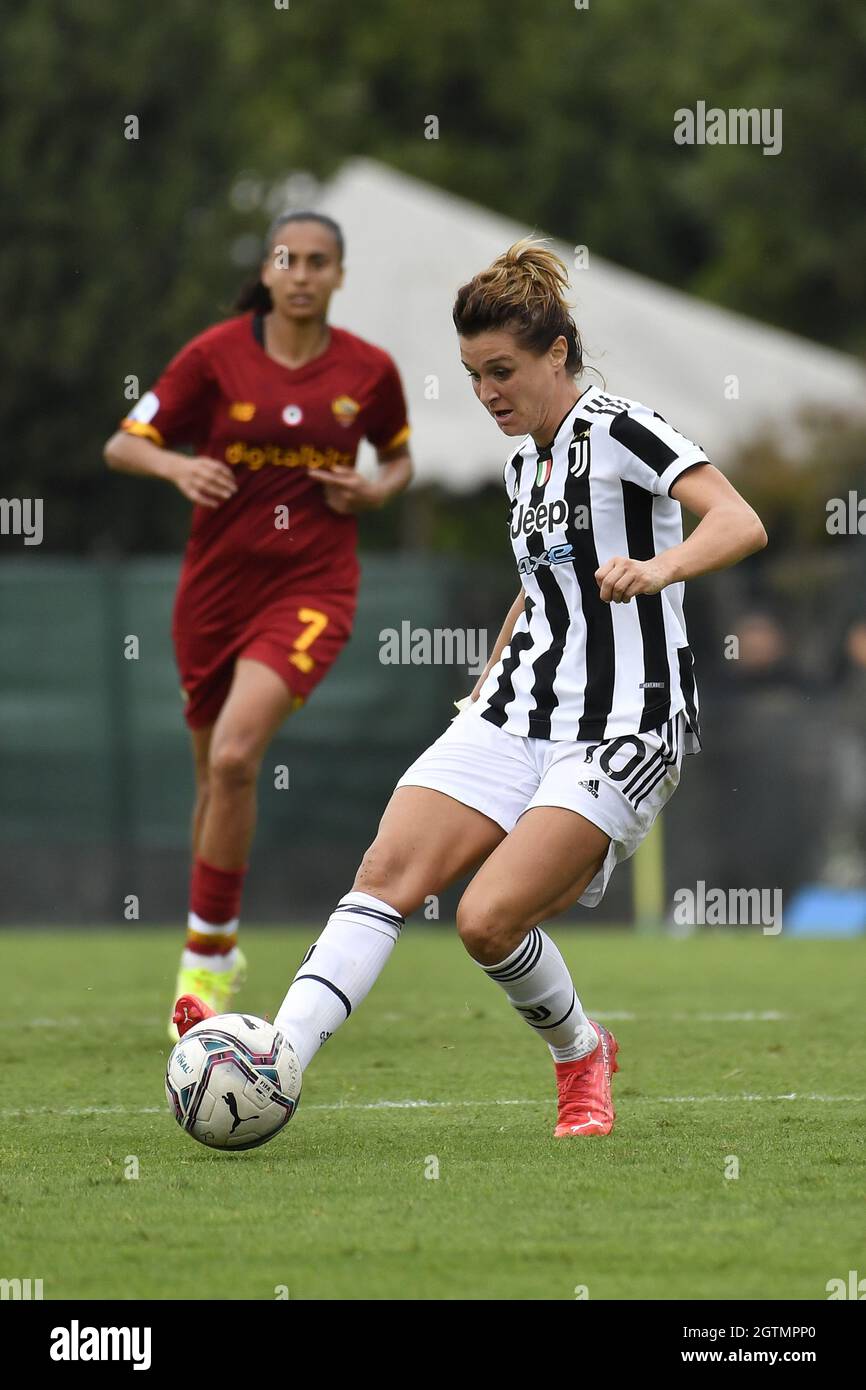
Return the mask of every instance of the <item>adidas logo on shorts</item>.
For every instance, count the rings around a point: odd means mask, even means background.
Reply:
[[[595,799],[598,799],[599,791],[599,780],[590,780],[588,781],[583,781],[578,783],[579,786],[583,786]]]

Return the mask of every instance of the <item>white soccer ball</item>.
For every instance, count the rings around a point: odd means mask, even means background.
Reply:
[[[295,1051],[279,1030],[264,1020],[245,1014],[231,1013],[208,1018],[193,1026],[174,1047],[167,1062],[165,1082],[166,1096],[173,1115],[182,1128],[197,1141],[215,1149],[246,1150],[267,1143],[289,1122],[299,1102],[303,1074]]]

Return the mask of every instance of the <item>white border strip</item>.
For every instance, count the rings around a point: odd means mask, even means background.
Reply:
[[[551,1105],[551,1099],[516,1099],[437,1101],[424,1099],[380,1100],[365,1103],[347,1102],[306,1104],[302,1113],[315,1112],[433,1109],[439,1110],[509,1106],[529,1107]],[[621,1103],[626,1107],[632,1105],[746,1103],[801,1102],[866,1104],[866,1095],[829,1095],[814,1093],[785,1093],[773,1095],[740,1093],[725,1095],[648,1096],[631,1097]],[[40,1107],[0,1110],[3,1119],[39,1117],[73,1118],[92,1116],[169,1114],[167,1106],[132,1107],[117,1106],[53,1107]]]
[[[677,1012],[669,1014],[638,1013],[620,1010],[593,1011],[592,1017],[609,1022],[659,1020],[698,1023],[735,1022],[773,1022],[786,1020],[789,1016],[780,1012],[771,1010],[756,1011],[706,1012]],[[47,1017],[28,1017],[20,1020],[5,1018],[0,1021],[0,1029],[21,1030],[32,1029],[75,1029],[92,1026],[92,1020],[83,1020],[78,1017],[55,1018]],[[392,1013],[386,1016],[392,1021],[396,1021],[403,1016]],[[145,1024],[148,1020],[137,1020]]]

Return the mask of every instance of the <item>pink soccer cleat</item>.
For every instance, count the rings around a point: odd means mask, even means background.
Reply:
[[[613,1035],[601,1025],[589,1019],[599,1038],[599,1044],[592,1053],[578,1061],[555,1064],[558,1093],[558,1121],[554,1133],[555,1138],[609,1134],[613,1127],[615,1116],[611,1090],[612,1073],[619,1070],[616,1056],[619,1046]]]
[[[181,1038],[196,1024],[208,1018],[217,1016],[217,1011],[208,1005],[196,995],[184,994],[177,999],[174,1010],[172,1020]]]

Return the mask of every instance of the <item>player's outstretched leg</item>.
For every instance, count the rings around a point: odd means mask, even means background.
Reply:
[[[319,1049],[365,998],[387,961],[404,925],[404,917],[386,902],[367,893],[352,891],[341,900],[318,939],[305,955],[274,1021],[275,1025],[290,1041],[304,1070]]]
[[[527,811],[507,839],[491,854],[462,898],[457,915],[458,930],[470,955],[504,991],[511,1004],[548,1047],[554,1063],[558,1097],[557,1138],[609,1134],[616,1119],[611,1090],[612,1073],[617,1070],[618,1043],[605,1028],[587,1018],[564,960],[553,940],[535,922],[560,912],[583,894],[604,863],[610,838],[580,815],[557,807],[539,806]]]
[[[308,949],[273,1023],[289,1039],[301,1065],[304,1070],[317,1051],[364,999],[389,958],[404,923],[403,917],[385,902],[365,893],[353,891],[342,899],[317,941]],[[179,996],[172,1017],[180,1037],[200,1020],[227,1010],[211,1007],[209,1002],[190,991]]]
[[[341,900],[317,942],[308,951],[274,1020],[295,1050],[303,1068],[365,998],[384,967],[400,935],[406,917],[432,893],[439,893],[476,865],[504,838],[504,830],[484,815],[433,789],[409,785],[397,788],[383,816],[377,837],[364,857],[351,892]]]

